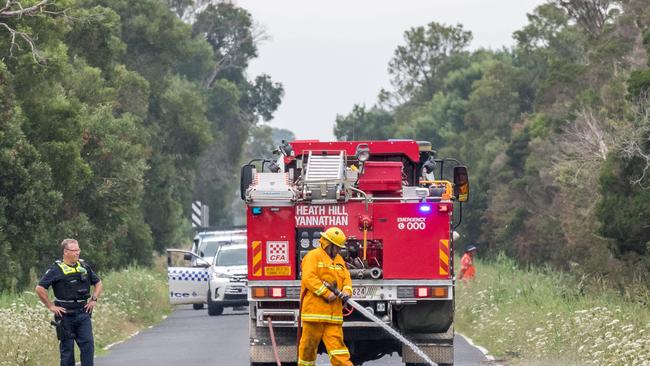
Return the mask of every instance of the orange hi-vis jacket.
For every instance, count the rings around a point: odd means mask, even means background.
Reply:
[[[471,255],[467,253],[465,253],[461,259],[461,271],[463,271],[463,275],[462,279],[466,279],[469,280],[474,278],[475,276],[475,268],[473,265],[473,259]]]
[[[301,297],[302,301],[301,310],[301,322],[323,322],[335,324],[343,324],[342,303],[339,298],[329,303],[325,300],[331,292],[324,286],[323,280],[331,284],[336,283],[338,288],[349,295],[352,295],[352,283],[350,274],[342,257],[338,255],[332,260],[323,248],[319,247],[306,254],[301,264],[302,271],[301,290]]]

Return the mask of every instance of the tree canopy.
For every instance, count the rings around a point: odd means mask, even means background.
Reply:
[[[505,252],[523,264],[550,265],[589,274],[607,275],[621,280],[636,276],[650,280],[650,232],[647,224],[650,212],[650,131],[648,125],[650,112],[648,55],[650,51],[650,7],[644,0],[554,0],[541,5],[528,15],[528,23],[514,34],[515,46],[498,50],[468,50],[473,35],[462,27],[435,23],[409,29],[388,65],[393,89],[381,91],[376,105],[370,107],[355,105],[349,113],[337,117],[333,133],[341,140],[361,139],[408,138],[431,141],[439,156],[456,158],[469,165],[473,196],[465,211],[458,249],[469,243],[478,243],[483,255]]]
[[[246,72],[249,60],[257,56],[257,31],[248,11],[228,3],[195,7],[195,1],[167,2],[156,0],[50,0],[19,3],[11,0],[0,12],[0,206],[0,257],[6,265],[0,271],[0,289],[15,289],[25,285],[51,261],[60,256],[57,243],[66,237],[78,238],[85,256],[100,270],[136,263],[150,264],[153,251],[179,244],[189,238],[188,212],[193,198],[213,203],[214,207],[229,207],[234,194],[221,194],[236,189],[232,175],[238,167],[249,133],[260,120],[270,120],[283,95],[283,87],[264,74],[250,78]],[[181,19],[187,8],[193,8],[192,17]],[[217,191],[206,189],[217,181],[222,183]],[[15,12],[33,5],[38,11]],[[211,157],[216,155],[220,164],[216,170]],[[206,180],[201,172],[213,168]],[[222,212],[217,219],[228,216]]]

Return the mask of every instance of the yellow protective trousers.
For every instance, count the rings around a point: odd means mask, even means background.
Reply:
[[[299,346],[299,355],[298,366],[315,366],[316,362],[318,346],[322,340],[327,350],[330,360],[332,366],[353,366],[350,357],[349,351],[345,345],[343,339],[343,331],[341,325],[319,322],[302,322],[302,333]]]

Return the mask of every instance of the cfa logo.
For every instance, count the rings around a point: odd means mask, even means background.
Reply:
[[[266,244],[266,262],[269,264],[280,264],[289,263],[289,242],[285,241],[268,241]]]
[[[284,254],[271,254],[269,258],[269,262],[278,263],[283,263],[288,262],[287,256]]]

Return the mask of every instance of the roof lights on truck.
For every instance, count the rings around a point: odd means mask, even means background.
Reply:
[[[419,211],[422,213],[427,213],[431,212],[432,208],[431,205],[427,204],[421,204],[419,207]]]
[[[370,151],[369,147],[367,143],[362,143],[358,145],[357,146],[355,155],[358,161],[363,162],[367,161],[369,159],[370,155]]]

